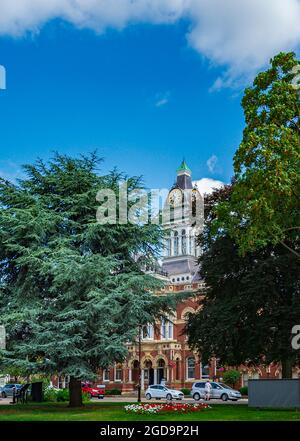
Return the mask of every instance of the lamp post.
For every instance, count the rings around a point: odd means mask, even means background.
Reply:
[[[141,363],[141,350],[142,346],[141,339],[141,334],[142,328],[140,324],[139,329],[138,343],[139,361],[138,379],[138,400],[137,400],[140,404],[141,400],[141,378],[142,374]]]

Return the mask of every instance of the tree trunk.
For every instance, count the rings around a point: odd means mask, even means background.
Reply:
[[[69,403],[69,407],[80,407],[83,405],[82,401],[82,397],[81,380],[79,380],[71,376],[70,378],[69,387],[69,392],[70,396]]]
[[[290,379],[292,378],[293,366],[293,361],[290,359],[286,359],[281,362],[282,366],[282,378],[285,379]]]

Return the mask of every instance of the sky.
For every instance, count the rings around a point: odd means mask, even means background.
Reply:
[[[294,0],[181,0],[10,0],[0,0],[0,64],[6,69],[6,90],[0,90],[0,175],[13,180],[22,175],[21,164],[32,162],[38,157],[48,160],[54,151],[74,155],[96,150],[103,159],[102,171],[106,173],[115,167],[131,175],[143,175],[147,186],[153,188],[168,188],[173,184],[178,166],[184,157],[193,172],[193,180],[201,180],[206,189],[219,182],[229,182],[233,173],[232,158],[241,140],[244,121],[241,100],[244,88],[249,85],[258,71],[267,67],[270,58],[281,50],[294,50],[299,55],[300,41],[300,0]]]

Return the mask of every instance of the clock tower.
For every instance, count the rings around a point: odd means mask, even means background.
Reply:
[[[167,232],[167,236],[165,240],[164,253],[162,265],[163,271],[167,273],[172,284],[188,284],[199,280],[197,260],[200,254],[200,250],[196,240],[199,232],[196,226],[192,224],[190,215],[185,216],[186,208],[192,210],[193,199],[201,197],[197,187],[192,185],[191,172],[184,159],[177,170],[177,178],[175,183],[169,192],[165,205],[164,210],[170,214],[168,218],[164,223],[164,228]],[[185,198],[186,194],[191,195],[191,202],[189,207],[185,206],[190,202]],[[188,209],[186,213],[190,214]]]

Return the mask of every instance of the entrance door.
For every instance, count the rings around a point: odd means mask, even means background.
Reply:
[[[153,385],[154,383],[154,369],[151,367],[149,370],[149,385]]]
[[[157,375],[157,380],[158,384],[160,384],[162,379],[166,379],[165,376],[165,361],[162,359],[161,358],[158,362]]]

